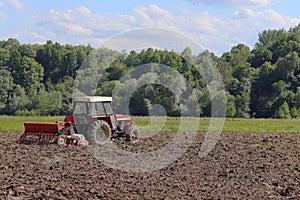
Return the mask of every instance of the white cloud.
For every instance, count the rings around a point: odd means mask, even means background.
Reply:
[[[45,43],[48,39],[44,36],[35,32],[30,31],[26,30],[22,33],[18,33],[18,39],[20,39],[22,41],[26,41],[28,43],[36,43],[41,44]]]
[[[240,23],[242,23],[244,19],[251,20],[250,22],[246,22],[252,24],[255,26],[260,26],[261,24],[265,26],[266,27],[260,27],[264,29],[266,28],[270,28],[274,27],[275,28],[279,27],[288,28],[297,24],[300,23],[300,18],[294,18],[285,16],[274,10],[270,9],[266,9],[259,11],[255,12],[254,10],[248,9],[242,9],[244,10],[237,11],[233,13],[233,18],[236,20],[240,21]]]
[[[264,7],[270,4],[271,2],[271,0],[213,0],[215,1],[209,0],[186,0],[195,5],[202,5],[222,7],[226,6],[229,7]]]
[[[140,24],[140,25],[149,26],[154,26],[154,22],[152,18],[151,20],[151,17],[147,14],[148,8],[143,6],[138,6],[140,7],[137,7],[133,10],[141,17],[139,18]]]
[[[259,7],[263,7],[268,6],[271,2],[271,0],[246,0],[242,1],[235,1],[237,2],[241,2],[242,6],[244,2],[244,6],[250,6]]]
[[[37,33],[25,30],[27,31],[23,32],[31,37],[32,37],[35,39],[43,40],[47,39],[43,36]]]
[[[94,32],[92,30],[85,28],[79,24],[74,24],[64,23],[60,23],[61,26],[66,28],[67,29],[69,33],[73,34],[86,35],[90,35]]]
[[[89,15],[91,13],[89,9],[84,6],[80,6],[82,7],[78,7],[76,10],[80,13],[84,15]]]
[[[22,10],[24,6],[23,7],[23,3],[19,0],[7,0],[18,10]]]
[[[134,9],[135,14],[109,14],[111,13],[100,14],[91,12],[88,8],[82,6],[74,9],[62,10],[50,10],[48,16],[40,19],[36,18],[40,34],[44,37],[56,41],[63,41],[70,43],[99,44],[98,42],[110,37],[118,33],[136,28],[145,27],[159,27],[181,32],[194,39],[205,48],[207,48],[217,54],[230,50],[232,44],[244,43],[252,47],[257,39],[258,33],[266,29],[287,28],[296,25],[300,22],[300,18],[293,18],[285,16],[271,9],[262,9],[258,11],[253,9],[245,8],[240,9],[227,16],[215,16],[207,12],[196,12],[189,10],[184,10],[179,14],[175,14],[154,4],[147,6],[139,6]],[[258,0],[246,1],[256,3]]]
[[[244,9],[237,11],[233,12],[233,18],[238,19],[247,18],[251,17],[253,17],[251,18],[256,17],[257,13],[251,9]]]
[[[162,26],[160,27],[168,26],[169,28],[172,27],[174,28],[174,21],[176,18],[173,14],[168,11],[164,9],[159,8],[157,5],[153,4],[147,7],[141,7],[141,6],[134,9],[134,11],[141,17],[136,17],[136,20],[137,24],[144,26],[149,26],[147,27],[154,26]]]
[[[73,11],[69,9],[64,12],[53,10],[55,9],[50,9],[50,11],[49,11],[52,18],[52,19],[57,20],[63,19],[69,21],[76,19],[73,16]]]
[[[260,16],[265,19],[276,23],[277,24],[282,26],[283,27],[287,28],[298,23],[300,23],[300,18],[295,18],[283,16],[283,15],[273,10],[269,9],[264,11],[266,12],[264,13],[259,13]]]
[[[287,29],[300,23],[300,18],[293,18],[285,16],[271,9],[264,9],[259,11],[255,11],[250,9],[246,9],[234,12],[232,17],[227,20],[227,23],[231,24],[226,31],[230,34],[233,39],[227,39],[229,42],[230,40],[234,43],[241,42],[246,44],[252,47],[257,41],[259,31],[260,32],[267,29],[276,29],[283,28]]]

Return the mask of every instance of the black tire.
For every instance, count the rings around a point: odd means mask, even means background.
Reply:
[[[140,132],[138,128],[133,126],[132,125],[129,129],[129,133],[126,137],[127,140],[130,141],[137,142],[139,138],[139,134]]]
[[[87,134],[87,139],[90,145],[103,145],[107,143],[111,140],[111,129],[107,122],[101,120],[97,120],[91,124],[89,130]]]

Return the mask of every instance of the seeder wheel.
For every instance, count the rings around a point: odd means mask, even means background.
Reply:
[[[25,143],[24,139],[25,141],[25,133],[23,133],[20,137],[19,141],[17,142],[21,143]]]
[[[66,141],[65,137],[61,136],[59,136],[57,140],[57,144],[60,145],[66,145]]]

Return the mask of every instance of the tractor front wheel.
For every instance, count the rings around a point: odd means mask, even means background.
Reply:
[[[137,142],[139,138],[139,133],[140,133],[138,128],[133,126],[132,125],[129,129],[129,133],[130,134],[126,135],[126,139],[129,141]]]
[[[107,123],[107,122],[100,120],[96,120],[98,121],[93,122],[90,127],[90,130],[88,131],[87,138],[89,142],[89,144],[96,145],[103,145],[107,143],[111,140],[111,131],[110,127]]]

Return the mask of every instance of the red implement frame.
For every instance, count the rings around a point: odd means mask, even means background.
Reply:
[[[46,144],[51,143],[56,141],[59,135],[58,130],[62,130],[64,128],[64,124],[62,123],[43,123],[29,122],[25,122],[24,124],[25,128],[25,132],[24,133],[20,139],[20,143],[31,143]]]

